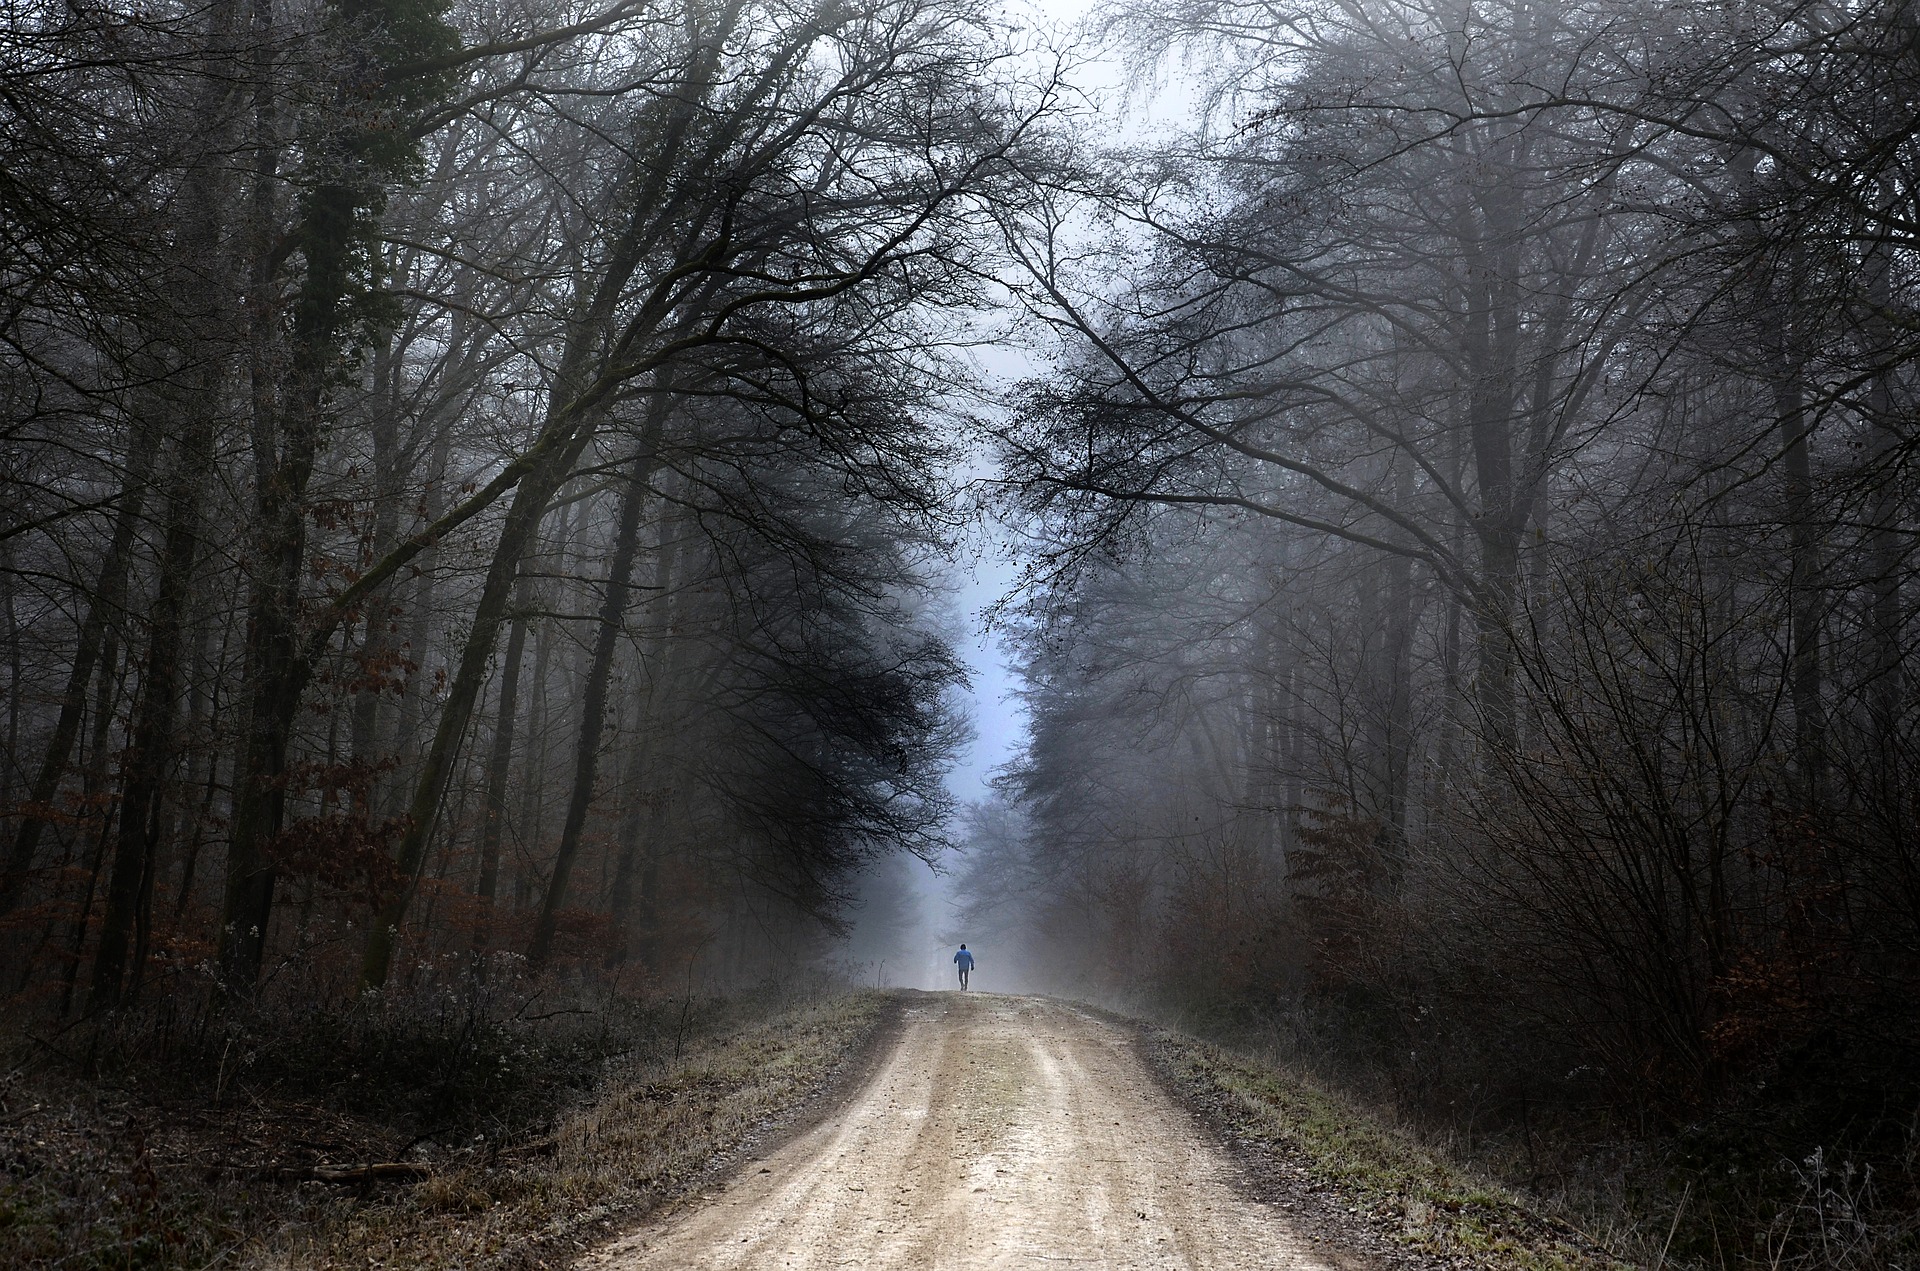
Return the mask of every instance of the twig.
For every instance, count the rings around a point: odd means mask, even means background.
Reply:
[[[1654,1266],[1653,1271],[1658,1271],[1664,1263],[1672,1242],[1677,1232],[1677,1227],[1691,1192],[1692,1181],[1689,1180],[1678,1203],[1668,1236],[1663,1246],[1661,1253]]]

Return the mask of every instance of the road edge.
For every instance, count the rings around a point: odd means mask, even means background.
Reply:
[[[1244,1126],[1213,1093],[1179,1079],[1169,1030],[1146,1020],[1109,1014],[1109,1019],[1128,1030],[1138,1057],[1159,1088],[1198,1125],[1232,1162],[1234,1179],[1245,1196],[1279,1211],[1279,1216],[1344,1271],[1450,1271],[1455,1265],[1450,1259],[1408,1248],[1342,1206],[1340,1190],[1284,1163],[1267,1145],[1246,1136]]]
[[[516,1253],[514,1267],[548,1267],[551,1261],[570,1268],[591,1266],[625,1240],[669,1218],[688,1203],[725,1184],[742,1168],[776,1151],[837,1113],[865,1088],[898,1043],[906,1025],[906,1008],[918,990],[887,989],[873,1025],[842,1062],[830,1069],[799,1098],[749,1128],[734,1143],[714,1153],[702,1168],[673,1185],[598,1215],[561,1235],[531,1242]]]
[[[1140,1057],[1157,1082],[1229,1155],[1249,1196],[1275,1207],[1295,1225],[1317,1227],[1326,1237],[1315,1244],[1355,1271],[1452,1271],[1467,1266],[1533,1271],[1622,1271],[1630,1266],[1563,1221],[1550,1216],[1522,1197],[1443,1160],[1285,1070],[1144,1020],[1102,1014],[1130,1029]],[[1367,1172],[1383,1163],[1365,1159],[1369,1138],[1396,1143],[1393,1151],[1421,1160],[1449,1184],[1427,1209],[1416,1236],[1439,1246],[1423,1248],[1409,1242],[1407,1207],[1420,1207],[1421,1186],[1403,1194]],[[1305,1100],[1336,1107],[1343,1136],[1356,1144],[1354,1160],[1326,1163],[1290,1132],[1287,1105]],[[1281,1092],[1272,1103],[1247,1089],[1249,1076]]]

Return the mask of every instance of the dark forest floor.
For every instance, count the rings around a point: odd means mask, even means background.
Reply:
[[[1255,1193],[1289,1210],[1368,1262],[1412,1270],[1463,1266],[1532,1269],[1640,1266],[1725,1271],[1911,1271],[1920,1266],[1920,1208],[1915,1207],[1919,1137],[1911,1125],[1810,1149],[1781,1127],[1796,1122],[1779,1110],[1734,1104],[1676,1127],[1633,1134],[1593,1124],[1543,1121],[1522,1136],[1483,1126],[1464,1151],[1454,1125],[1414,1122],[1321,1076],[1312,1063],[1281,1060],[1259,1045],[1215,1044],[1157,1026],[1142,1025],[1142,1046],[1164,1082],[1234,1151]],[[1805,1103],[1833,1093],[1815,1088],[1787,1102]]]
[[[195,1268],[267,1264],[367,1268],[559,1266],[612,1229],[687,1194],[829,1094],[841,1076],[881,1049],[899,1003],[889,994],[860,992],[785,1003],[754,999],[593,1008],[583,1005],[475,1025],[454,1019],[283,1021],[285,1037],[227,1035],[211,1065],[176,1045],[163,1062],[113,1063],[71,1047],[104,1047],[99,1037],[8,1038],[15,1052],[0,1086],[0,1266],[11,1268]]]
[[[1149,1062],[1171,1091],[1228,1145],[1254,1193],[1318,1232],[1360,1264],[1423,1271],[1451,1267],[1480,1267],[1516,1271],[1594,1271],[1631,1266],[1630,1262],[1521,1192],[1500,1186],[1421,1144],[1301,1074],[1158,1027],[1143,1026],[1142,1045]]]

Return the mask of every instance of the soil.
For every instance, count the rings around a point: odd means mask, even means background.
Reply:
[[[920,996],[906,1006],[899,1042],[840,1112],[747,1164],[698,1204],[657,1220],[585,1258],[581,1271],[686,1271],[728,1268],[993,1269],[1042,1265],[1328,1271],[1352,1264],[1277,1208],[1248,1196],[1237,1166],[1167,1093],[1141,1058],[1136,1034],[1062,1002],[975,993]]]

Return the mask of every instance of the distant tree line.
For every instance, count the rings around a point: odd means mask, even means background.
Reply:
[[[1282,1022],[1442,1108],[1468,1090],[1488,1107],[1605,1106],[1688,1116],[1717,1100],[1794,1089],[1864,1135],[1911,1122],[1920,991],[1920,706],[1914,657],[1916,459],[1920,422],[1920,15],[1910,3],[1587,4],[1361,0],[1288,6],[1223,2],[1122,6],[1118,26],[1142,60],[1175,56],[1207,77],[1190,130],[1164,143],[1091,158],[1011,226],[1026,268],[1022,297],[1060,336],[1057,369],[1030,382],[1000,435],[1005,512],[1028,531],[1028,593],[1008,617],[1034,730],[1001,782],[1006,804],[975,810],[967,890],[976,923],[1002,925],[1064,989],[1154,1000],[1233,1027]]]
[[[950,704],[963,672],[924,596],[951,515],[946,462],[964,368],[949,350],[950,312],[980,304],[1011,193],[1047,149],[1053,82],[965,3],[908,0],[824,6],[780,0],[297,0],[119,3],[13,5],[0,41],[0,590],[6,755],[0,773],[0,995],[28,1013],[97,1013],[200,983],[231,1001],[276,980],[345,999],[447,961],[482,971],[497,957],[659,979],[702,950],[719,973],[743,977],[831,928],[866,861],[943,844],[944,772],[965,730]]]

